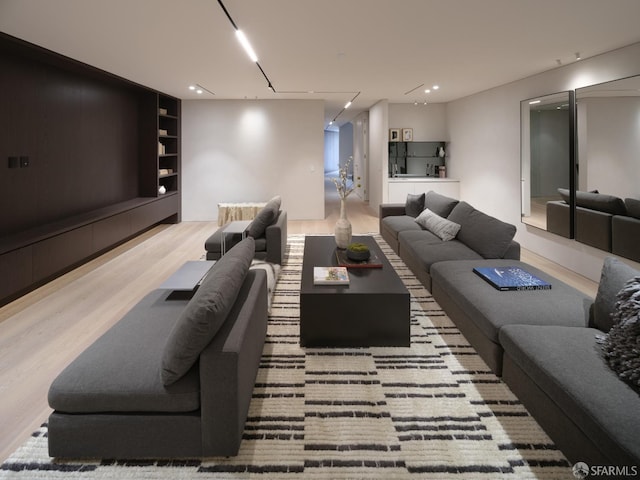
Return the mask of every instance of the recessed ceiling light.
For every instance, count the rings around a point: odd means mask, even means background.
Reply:
[[[190,85],[188,88],[193,91],[194,90],[197,88],[193,85]]]
[[[350,107],[352,103],[351,101],[350,101],[346,103],[344,107],[346,109]]]
[[[529,102],[530,105],[538,104],[542,101],[538,100],[534,100]]]
[[[440,88],[439,85],[433,85],[433,90],[438,90]]]
[[[425,93],[429,93],[432,91],[430,89],[426,89],[425,92]]]
[[[203,90],[201,89],[199,89],[197,90],[196,91],[197,94],[202,94],[203,92]]]

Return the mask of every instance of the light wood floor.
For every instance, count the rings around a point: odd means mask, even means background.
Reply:
[[[217,227],[215,222],[185,222],[175,225],[161,225],[9,304],[0,309],[0,462],[4,461],[50,414],[46,396],[50,383],[67,364],[111,326],[142,297],[160,284],[185,261],[199,259],[204,253],[204,241]],[[332,233],[338,214],[338,200],[332,185],[327,188],[326,219],[319,221],[289,221],[288,233]],[[535,265],[594,296],[596,284],[525,250],[522,256],[524,261]],[[353,193],[348,200],[348,210],[354,233],[370,233],[378,231],[378,217]]]

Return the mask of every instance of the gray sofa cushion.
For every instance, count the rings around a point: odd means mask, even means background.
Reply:
[[[426,193],[425,200],[425,207],[442,217],[447,218],[450,214],[454,207],[458,204],[458,200],[442,195],[434,191],[430,191]]]
[[[408,230],[419,231],[423,230],[422,227],[415,222],[415,218],[408,215],[400,215],[396,216],[390,216],[382,218],[381,223],[386,227],[393,233],[397,240],[399,233]]]
[[[621,462],[629,458],[640,459],[640,443],[637,436],[640,429],[640,415],[631,413],[640,411],[640,396],[628,385],[620,380],[604,361],[595,339],[599,331],[595,329],[552,326],[511,325],[503,327],[500,333],[500,341],[507,355],[526,373],[587,436],[597,442],[599,448],[612,460]],[[621,449],[625,455],[621,456]]]
[[[247,237],[226,253],[212,268],[179,318],[168,337],[162,359],[161,375],[164,385],[170,385],[183,376],[196,362],[202,350],[213,338],[224,322],[236,299],[241,286],[245,278],[255,252],[253,238]]]
[[[597,293],[593,308],[592,326],[601,330],[604,332],[608,332],[613,324],[612,315],[615,309],[616,297],[618,293],[624,286],[627,281],[640,274],[640,272],[619,260],[614,257],[607,257],[604,261]]]
[[[625,198],[624,202],[628,215],[632,217],[640,219],[640,200],[633,198]]]
[[[79,413],[124,412],[189,412],[198,410],[200,406],[200,385],[197,368],[193,368],[178,381],[168,387],[163,386],[160,373],[160,366],[166,339],[181,313],[187,305],[187,301],[167,300],[168,290],[155,290],[147,295],[119,321],[75,359],[54,381],[49,390],[49,405],[58,412]]]
[[[281,196],[275,196],[266,203],[266,204],[256,215],[249,226],[248,231],[248,235],[254,238],[258,238],[264,235],[266,228],[276,220],[281,206]]]
[[[454,239],[460,228],[460,225],[438,215],[426,207],[418,216],[416,219],[416,223],[437,236],[444,241],[448,241]]]
[[[584,327],[588,325],[590,308],[593,302],[590,297],[534,267],[523,262],[513,260],[497,259],[489,260],[481,259],[476,261],[472,260],[439,262],[431,267],[431,277],[473,321],[486,337],[497,344],[499,331],[503,326],[511,324],[547,325],[560,325],[574,327]],[[494,267],[518,266],[552,285],[551,290],[529,291],[500,291],[473,272],[473,267]]]
[[[460,225],[460,229],[456,238],[485,258],[503,258],[516,232],[516,226],[506,223],[477,210],[466,202],[460,201],[453,209],[447,219]]]
[[[425,203],[425,194],[423,193],[421,194],[408,194],[405,205],[405,214],[416,218],[424,209]]]
[[[425,230],[420,231],[404,231],[399,234],[400,248],[401,256],[408,254],[419,263],[426,272],[430,272],[432,265],[437,262],[450,260],[483,259],[480,255],[461,242],[455,239],[447,242],[444,242],[434,234]]]

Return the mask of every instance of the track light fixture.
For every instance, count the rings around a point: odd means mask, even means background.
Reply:
[[[258,58],[255,52],[243,31],[238,29],[236,31],[236,36],[243,47],[245,51],[251,60],[256,63],[258,62]]]
[[[257,66],[267,82],[268,88],[272,90],[272,92],[277,93],[275,88],[263,69],[258,62],[258,58],[254,50],[248,40],[246,36],[238,27],[232,18],[222,1],[223,0],[218,0],[219,4],[236,32],[236,36],[250,58]]]
[[[576,61],[581,60],[581,57],[579,52],[577,52],[575,53]]]

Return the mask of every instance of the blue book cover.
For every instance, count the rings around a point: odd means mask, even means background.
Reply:
[[[499,290],[503,291],[516,290],[542,290],[551,289],[551,284],[526,271],[519,267],[515,266],[506,266],[504,267],[475,267],[473,271],[482,278]]]

